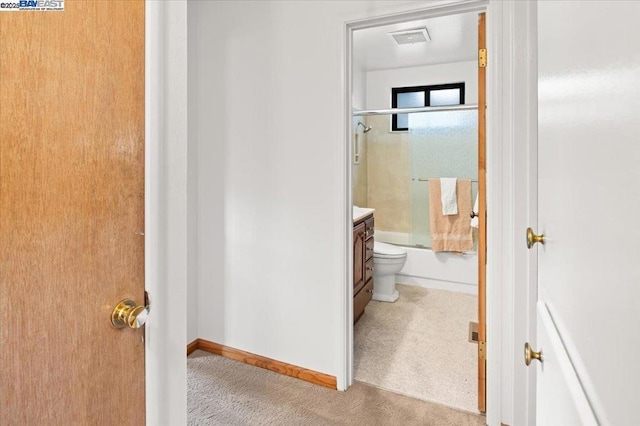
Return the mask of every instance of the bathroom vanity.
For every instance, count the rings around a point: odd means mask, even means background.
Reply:
[[[373,275],[374,261],[373,257],[374,249],[374,219],[373,215],[374,209],[370,209],[354,207],[353,212],[353,219],[354,223],[353,234],[353,251],[354,261],[353,270],[354,276],[353,280],[354,286],[354,307],[353,311],[354,323],[360,318],[373,295]]]

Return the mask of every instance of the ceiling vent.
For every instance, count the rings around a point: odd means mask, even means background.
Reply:
[[[394,38],[398,45],[410,44],[421,43],[425,43],[432,40],[431,39],[428,32],[426,28],[419,28],[415,29],[398,31],[387,33]]]

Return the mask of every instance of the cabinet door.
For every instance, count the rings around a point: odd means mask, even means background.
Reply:
[[[353,250],[354,262],[354,295],[364,284],[364,260],[365,238],[365,224],[363,222],[354,228],[353,244],[354,244]]]

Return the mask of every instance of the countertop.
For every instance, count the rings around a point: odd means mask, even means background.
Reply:
[[[354,223],[373,213],[374,213],[375,209],[369,208],[363,208],[355,206],[353,206],[353,221]]]

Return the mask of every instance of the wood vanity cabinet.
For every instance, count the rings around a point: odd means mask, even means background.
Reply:
[[[360,219],[354,223],[353,238],[354,268],[354,323],[359,319],[364,312],[366,306],[372,298],[373,290],[373,267],[374,223],[373,214]]]

